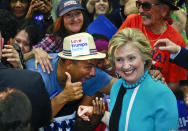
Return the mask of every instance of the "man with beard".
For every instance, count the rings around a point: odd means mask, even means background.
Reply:
[[[172,12],[173,11],[178,9],[175,5],[175,1],[173,0],[138,0],[137,2],[136,0],[136,5],[140,13],[141,14],[135,14],[129,15],[119,29],[119,30],[123,29],[127,27],[140,29],[145,35],[146,37],[150,42],[152,49],[154,48],[153,46],[155,42],[161,39],[168,39],[174,43],[175,43],[180,46],[185,47],[185,43],[183,38],[180,33],[167,23],[167,20]],[[152,66],[151,68],[156,70],[160,70],[167,83],[170,88],[174,91],[178,88],[180,79],[181,80],[183,80],[187,79],[186,76],[186,70],[174,64],[169,62],[170,57],[170,53],[168,52],[158,50],[153,52],[153,57]]]

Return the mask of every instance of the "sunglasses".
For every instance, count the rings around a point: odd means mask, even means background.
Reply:
[[[152,4],[148,2],[142,2],[144,3],[137,1],[136,2],[136,6],[139,10],[140,6],[142,6],[142,8],[144,11],[148,11],[151,10],[152,6],[156,5],[160,5],[160,3]]]

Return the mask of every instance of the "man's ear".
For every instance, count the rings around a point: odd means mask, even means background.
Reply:
[[[162,6],[164,7],[160,9],[162,9],[162,13],[160,14],[164,17],[163,18],[169,19],[167,18],[171,18],[170,17],[173,12],[173,11],[170,10],[169,6],[165,5]]]
[[[71,69],[73,63],[72,60],[66,59],[65,62],[66,69],[69,70]]]

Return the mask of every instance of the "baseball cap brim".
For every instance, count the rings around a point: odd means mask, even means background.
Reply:
[[[107,54],[98,52],[97,53],[92,55],[78,56],[67,56],[63,55],[63,51],[59,53],[58,52],[58,56],[65,59],[78,60],[83,60],[96,59],[103,59],[107,56],[105,55]]]
[[[76,7],[72,7],[63,11],[62,10],[59,14],[59,16],[62,16],[67,13],[73,10],[77,10],[78,9],[83,10],[85,9],[79,6]]]
[[[179,8],[171,3],[170,1],[160,0],[158,0],[162,3],[163,3],[167,4],[170,8],[172,10],[179,10]]]

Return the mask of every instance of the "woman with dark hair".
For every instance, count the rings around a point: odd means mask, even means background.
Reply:
[[[86,6],[87,10],[90,14],[91,21],[92,20],[94,20],[101,14],[105,15],[107,18],[110,18],[110,13],[111,13],[113,9],[111,0],[87,0]]]
[[[38,25],[35,23],[34,23],[30,20],[26,20],[20,28],[19,26],[16,36],[14,38],[14,44],[15,44],[19,45],[21,49],[24,54],[30,51],[31,51],[32,47],[33,46],[37,44],[38,42],[42,40],[42,32]]]
[[[56,21],[48,30],[48,34],[46,34],[42,41],[37,44],[38,45],[33,46],[33,50],[31,52],[27,53],[24,55],[24,59],[27,60],[35,55],[35,65],[36,68],[38,63],[43,67],[43,71],[45,71],[44,64],[49,74],[50,72],[49,68],[50,69],[53,70],[49,60],[51,59],[48,55],[47,53],[57,53],[61,51],[62,51],[63,41],[63,39],[67,36],[78,33],[83,32],[85,32],[87,27],[89,23],[87,20],[86,14],[83,8],[78,0],[61,0],[60,4],[59,2],[57,13],[58,11],[58,17]],[[38,59],[36,59],[36,58],[40,58]]]
[[[62,49],[63,44],[62,44],[64,37],[77,33],[81,32],[85,32],[89,22],[87,20],[86,15],[84,11],[84,9],[81,5],[79,1],[75,0],[71,0],[71,2],[68,0],[62,0],[59,5],[58,8],[57,13],[58,11],[58,17],[55,23],[49,28],[48,32],[42,40],[41,42],[34,46],[32,47],[35,48],[40,48],[49,53],[59,52],[63,50]]]
[[[18,19],[22,19],[25,18],[25,17],[27,14],[30,4],[31,0],[9,0],[9,6],[8,4],[9,9]]]
[[[70,35],[81,32],[85,32],[87,27],[89,23],[88,19],[87,21],[87,16],[85,11],[83,7],[81,6],[79,2],[77,2],[78,6],[77,8],[76,5],[68,5],[71,7],[63,7],[63,4],[67,4],[65,3],[70,1],[66,0],[62,0],[58,7],[58,17],[55,23],[54,22],[53,31],[54,34],[63,38],[69,35]],[[76,0],[74,1],[76,2]]]
[[[40,25],[41,29],[45,32],[49,25],[51,25],[53,22],[50,12],[52,7],[52,0],[10,0],[7,2],[8,10],[11,11],[21,22],[25,19],[31,19],[36,22],[36,23]]]

